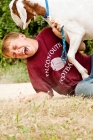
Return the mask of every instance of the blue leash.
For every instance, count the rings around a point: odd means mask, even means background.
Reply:
[[[63,49],[61,57],[61,60],[64,62],[66,62],[67,58],[66,46],[66,42],[64,30],[63,28],[65,27],[63,25],[61,29],[62,35],[62,39],[63,45]]]
[[[61,60],[64,62],[66,62],[67,58],[66,46],[66,42],[64,30],[63,28],[65,27],[63,25],[61,29],[62,35],[62,39],[63,45],[63,49],[61,57]],[[45,18],[49,17],[49,9],[48,0],[45,0],[46,8],[46,14],[42,17]]]
[[[42,17],[45,18],[49,17],[49,11],[48,0],[45,0],[46,8],[46,14]]]

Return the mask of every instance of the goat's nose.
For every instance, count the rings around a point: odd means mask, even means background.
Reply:
[[[24,25],[22,23],[21,29],[24,30]]]
[[[20,30],[23,30],[23,23],[22,23],[17,26],[22,29]]]
[[[18,27],[22,28],[20,29],[23,30],[23,25]]]
[[[24,30],[27,28],[28,24],[29,23],[23,23],[22,28]]]

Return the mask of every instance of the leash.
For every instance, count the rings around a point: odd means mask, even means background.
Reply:
[[[66,46],[66,42],[64,30],[63,28],[65,27],[63,25],[61,29],[62,37],[63,49],[61,57],[61,60],[64,62],[66,62],[67,58]]]
[[[46,8],[46,14],[42,17],[45,18],[49,17],[49,9],[48,0],[45,0]]]
[[[63,45],[63,49],[61,57],[61,60],[64,62],[66,62],[67,58],[66,47],[66,42],[64,30],[63,28],[65,27],[63,25],[61,29],[62,35],[62,39]],[[49,16],[49,9],[48,0],[45,0],[46,10],[46,14],[42,17],[44,18],[48,18]]]

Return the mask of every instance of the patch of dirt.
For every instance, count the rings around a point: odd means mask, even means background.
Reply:
[[[30,94],[34,94],[35,92],[31,84],[32,83],[19,83],[15,84],[0,84],[0,100],[7,99],[14,99],[22,95],[26,95],[27,93],[27,95]]]
[[[35,94],[36,93],[31,84],[32,83],[19,83],[15,84],[16,83],[12,84],[0,84],[0,100],[4,100],[5,98],[5,100],[10,99],[14,99],[14,100],[22,95],[23,96],[24,95]],[[56,95],[60,97],[61,96],[62,98],[62,95],[60,95],[55,92],[54,93],[56,97]]]

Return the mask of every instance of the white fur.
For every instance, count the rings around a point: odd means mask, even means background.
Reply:
[[[49,11],[51,19],[57,21],[59,24],[64,25],[66,31],[70,39],[70,45],[68,53],[68,58],[71,63],[76,67],[81,74],[83,79],[84,79],[89,76],[88,75],[86,72],[86,69],[79,64],[75,58],[75,55],[81,42],[81,41],[86,40],[93,39],[93,0],[48,0],[49,7]],[[25,23],[27,17],[27,13],[25,13],[25,9],[23,7],[22,9],[20,8],[18,10],[21,18],[21,22],[19,21],[18,23],[18,19],[16,16],[15,18],[12,10],[10,5],[11,15],[16,24],[21,27],[23,26],[24,30],[28,25],[30,23]],[[44,7],[45,7],[45,1],[43,0],[28,0],[32,3],[37,3]],[[18,6],[18,3],[16,7],[21,7],[21,4]],[[47,22],[50,24],[49,18]],[[13,3],[12,1],[12,4],[10,3],[11,6]],[[17,1],[21,1],[23,0],[19,0]]]

